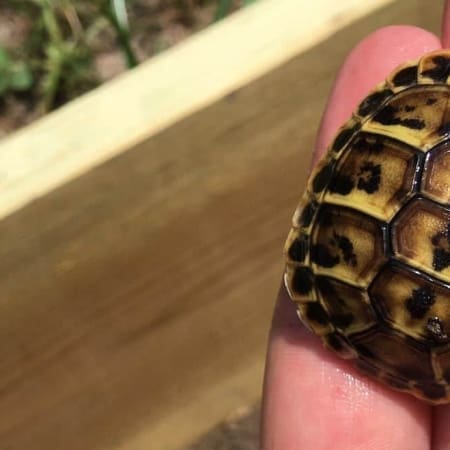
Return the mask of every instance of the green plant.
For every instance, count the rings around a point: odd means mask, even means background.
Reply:
[[[218,0],[218,3],[215,16],[214,21],[217,21],[222,19],[229,14],[230,11],[233,4],[233,0]],[[258,0],[242,0],[242,4],[244,7],[256,2]]]
[[[98,84],[94,69],[90,41],[95,34],[103,29],[105,24],[115,31],[119,45],[129,68],[136,66],[138,62],[131,45],[126,0],[94,0],[90,2],[66,0],[33,0],[25,2],[21,0],[11,0],[11,5],[19,11],[34,19],[33,24],[24,53],[30,62],[29,67],[13,66],[7,61],[0,67],[0,91],[13,88],[17,89],[25,85],[28,90],[33,83],[32,71],[35,75],[36,89],[39,94],[39,109],[46,112],[88,90]],[[9,67],[8,72],[3,67]]]
[[[106,15],[115,29],[117,33],[119,43],[125,56],[126,61],[129,68],[135,67],[138,63],[137,58],[131,46],[129,25],[126,2],[125,0],[110,0],[110,6],[106,11]]]
[[[151,2],[147,0],[10,0],[4,1],[0,0],[0,15],[3,7],[21,16],[29,26],[21,48],[17,50],[17,55],[0,47],[0,97],[20,92],[27,92],[26,96],[14,96],[14,101],[25,102],[27,107],[38,115],[48,112],[98,85],[100,76],[96,73],[95,57],[103,52],[114,52],[114,39],[129,69],[137,65],[139,61],[132,45],[132,30],[135,34],[137,44],[142,51],[142,45],[139,36],[148,35],[152,37],[174,25],[183,29],[195,30],[197,21],[196,12],[202,7],[217,6],[215,20],[220,20],[239,6],[246,6],[257,0],[155,0]],[[176,19],[159,19],[167,12]],[[138,11],[147,11],[140,24],[140,15]],[[158,47],[156,37],[152,52]],[[149,33],[149,23],[153,30]],[[144,26],[146,31],[142,32]]]
[[[33,77],[30,68],[22,61],[14,60],[8,52],[4,48],[0,47],[0,96],[2,96],[9,92],[20,92],[29,90],[33,84]]]
[[[231,8],[232,4],[232,0],[219,0],[218,3],[214,21],[218,21],[224,18],[229,12]]]
[[[69,21],[70,16],[67,8],[72,5],[65,0],[33,0],[40,7],[42,24],[45,34],[44,57],[37,68],[43,73],[39,85],[42,96],[42,105],[44,110],[48,111],[56,105],[76,96],[94,86],[96,81],[92,68],[91,53],[83,38],[82,30],[78,30],[74,22]]]

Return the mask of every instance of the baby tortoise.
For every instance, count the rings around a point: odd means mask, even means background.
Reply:
[[[450,402],[450,80],[450,51],[441,50],[424,55],[420,60],[402,65],[362,101],[353,116],[340,129],[324,157],[312,173],[305,194],[293,218],[293,224],[285,246],[286,260],[285,284],[303,323],[320,337],[326,346],[344,358],[352,360],[359,369],[392,387],[412,394],[433,404]]]

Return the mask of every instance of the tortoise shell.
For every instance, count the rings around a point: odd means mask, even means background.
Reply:
[[[402,65],[363,100],[351,118],[341,127],[326,154],[311,174],[306,191],[293,218],[293,224],[285,246],[286,259],[285,284],[303,323],[320,337],[326,346],[344,358],[351,359],[359,369],[396,389],[405,391],[434,404],[450,402],[450,84],[450,51],[442,50],[424,55],[420,60]]]

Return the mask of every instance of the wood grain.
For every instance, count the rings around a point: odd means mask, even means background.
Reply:
[[[0,223],[0,448],[11,450],[92,450],[174,450],[189,442],[237,408],[254,402],[259,398],[266,340],[272,307],[282,268],[281,250],[292,212],[305,183],[314,135],[334,74],[348,50],[363,36],[379,26],[397,22],[417,24],[437,30],[440,2],[402,0],[356,23],[244,87],[114,157],[4,218]]]

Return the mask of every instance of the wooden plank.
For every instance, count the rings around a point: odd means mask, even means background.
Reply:
[[[398,22],[424,25],[437,31],[439,10],[424,0],[403,0],[345,28],[331,38],[240,89],[61,186],[0,220],[0,448],[41,450],[58,449],[173,450],[190,441],[241,405],[252,403],[259,396],[267,330],[282,267],[281,249],[292,211],[303,188],[314,135],[330,83],[342,59],[356,41],[380,25]]]
[[[182,118],[210,104],[227,93],[240,87],[314,45],[344,26],[392,0],[347,0],[339,2],[332,0],[318,0],[303,2],[296,0],[261,0],[258,4],[199,34],[107,85],[85,96],[12,137],[0,146],[0,217],[6,215],[107,160],[117,155]]]

